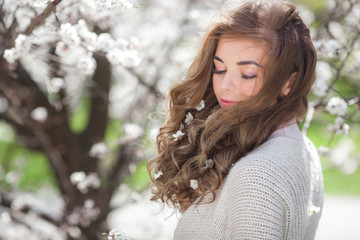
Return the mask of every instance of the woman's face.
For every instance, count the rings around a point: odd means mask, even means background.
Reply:
[[[268,60],[267,49],[264,43],[246,38],[231,39],[225,38],[221,38],[218,43],[214,59],[214,71],[212,80],[215,94],[221,107],[226,107],[235,105],[246,100],[257,93],[263,85],[263,80],[264,68]]]

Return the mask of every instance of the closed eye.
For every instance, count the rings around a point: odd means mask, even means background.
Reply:
[[[257,77],[257,75],[250,75],[252,76],[242,74],[242,78],[245,79],[253,79]]]

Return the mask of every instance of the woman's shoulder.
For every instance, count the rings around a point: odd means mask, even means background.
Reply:
[[[276,137],[264,143],[237,161],[229,172],[228,179],[229,182],[234,182],[243,181],[247,179],[253,179],[249,182],[261,182],[262,184],[277,185],[277,186],[287,184],[285,185],[302,184],[309,180],[311,174],[310,163],[315,156],[307,146],[309,144],[305,138],[303,142],[285,137]]]

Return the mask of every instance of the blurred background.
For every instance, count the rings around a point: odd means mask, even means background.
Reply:
[[[157,132],[165,117],[165,98],[170,85],[182,77],[197,49],[206,26],[223,6],[224,0],[136,0],[0,0],[0,232],[0,239],[108,239],[103,233],[136,239],[171,239],[179,216],[172,209],[150,200],[150,182],[145,164],[156,154],[154,142]],[[310,96],[309,112],[301,125],[302,131],[314,142],[321,156],[324,178],[325,196],[323,213],[316,236],[316,240],[347,239],[360,239],[360,132],[360,4],[358,0],[296,0],[296,4],[304,20],[310,27],[313,40],[318,53],[317,78]]]

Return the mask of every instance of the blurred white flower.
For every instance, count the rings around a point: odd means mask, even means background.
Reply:
[[[139,56],[137,51],[135,50],[125,50],[123,53],[123,57],[121,58],[121,62],[123,66],[128,67],[135,67],[139,65],[141,61],[141,58]]]
[[[99,179],[97,174],[93,172],[92,172],[88,174],[86,178],[87,187],[91,187],[95,189],[99,188],[100,184],[100,179]]]
[[[7,99],[3,97],[0,96],[0,113],[4,113],[8,110],[9,104]]]
[[[330,40],[324,40],[314,41],[314,45],[320,55],[326,57],[335,57],[338,51],[341,47],[337,40],[333,39],[328,39]]]
[[[179,130],[174,134],[172,135],[174,139],[174,141],[178,141],[180,139],[182,139],[180,138],[186,134],[184,133],[180,130]]]
[[[110,50],[109,50],[106,55],[107,58],[110,63],[114,65],[117,65],[122,63],[122,59],[123,51],[118,48],[114,48]]]
[[[96,68],[96,63],[95,59],[91,56],[87,55],[83,55],[79,60],[77,64],[77,68],[84,74],[88,76],[93,74]]]
[[[68,47],[64,42],[61,41],[57,43],[56,46],[55,53],[59,56],[63,56],[67,53],[69,48]]]
[[[74,226],[72,226],[68,228],[67,231],[70,236],[76,239],[81,237],[81,231],[78,227]]]
[[[36,121],[41,122],[45,122],[48,116],[48,113],[46,108],[44,107],[38,107],[34,109],[31,112],[31,118]]]
[[[160,171],[156,171],[154,174],[154,178],[157,179],[163,175],[163,172],[159,170]]]
[[[330,114],[341,116],[347,115],[346,114],[348,106],[347,102],[343,99],[339,97],[334,97],[330,99],[326,107]]]
[[[339,116],[335,119],[334,124],[330,124],[327,126],[328,130],[335,132],[335,133],[340,135],[341,134],[348,135],[350,126],[344,122],[346,121],[340,116]]]
[[[198,188],[198,181],[194,179],[191,179],[190,182],[190,187],[195,190]]]
[[[345,36],[343,28],[343,25],[338,22],[332,21],[333,22],[329,22],[329,30],[333,36],[337,37],[341,37]]]
[[[317,148],[319,154],[324,157],[329,157],[330,155],[330,148],[324,146],[320,146],[319,148],[318,146],[318,150]]]
[[[86,174],[82,171],[78,172],[73,172],[70,177],[71,183],[75,185],[79,183],[80,182],[85,181],[86,177]]]
[[[123,127],[124,131],[124,137],[128,140],[134,140],[140,138],[143,134],[143,129],[139,126],[137,124],[131,123],[125,123]]]
[[[65,84],[65,83],[63,78],[53,78],[46,81],[47,92],[48,91],[50,93],[56,93],[60,91],[60,90],[64,88]]]
[[[96,189],[100,186],[100,181],[96,173],[88,173],[88,175],[87,175],[82,171],[78,172],[75,172],[71,174],[70,179],[72,184],[75,185],[76,185],[77,189],[82,193],[87,193],[89,187]]]
[[[198,106],[197,106],[194,108],[198,111],[200,111],[205,108],[205,101],[203,100],[201,100]]]
[[[354,141],[348,138],[344,138],[344,139],[340,141],[338,145],[331,151],[330,159],[333,166],[339,169],[346,174],[350,174],[356,171],[358,167],[358,164],[356,160],[352,155],[354,151],[356,148]]]
[[[313,92],[318,96],[325,96],[326,92],[326,91],[328,88],[328,81],[332,78],[332,74],[330,65],[327,63],[322,61],[318,61],[316,68],[316,80],[312,88]]]
[[[10,48],[12,49],[6,49],[4,52],[3,56],[6,61],[11,64],[15,62],[15,61],[19,59],[20,55],[19,54],[15,48]]]
[[[9,223],[11,222],[11,218],[10,214],[6,211],[5,211],[1,213],[0,216],[0,222],[5,223]]]
[[[98,158],[102,158],[108,153],[108,149],[105,143],[103,142],[99,142],[94,144],[93,144],[89,152],[89,154],[91,157]]]
[[[192,114],[189,112],[186,114],[185,123],[187,125],[189,125],[193,119],[194,118]]]
[[[111,35],[108,33],[101,33],[97,38],[97,49],[104,52],[108,52],[110,50],[114,48],[115,42]]]
[[[19,34],[15,40],[15,47],[17,51],[21,54],[24,54],[30,51],[31,46],[31,42],[30,38],[23,34]]]
[[[76,27],[72,25],[69,23],[65,23],[60,26],[59,34],[61,38],[62,42],[63,42],[69,46],[78,46],[80,43],[80,38],[77,31]]]

